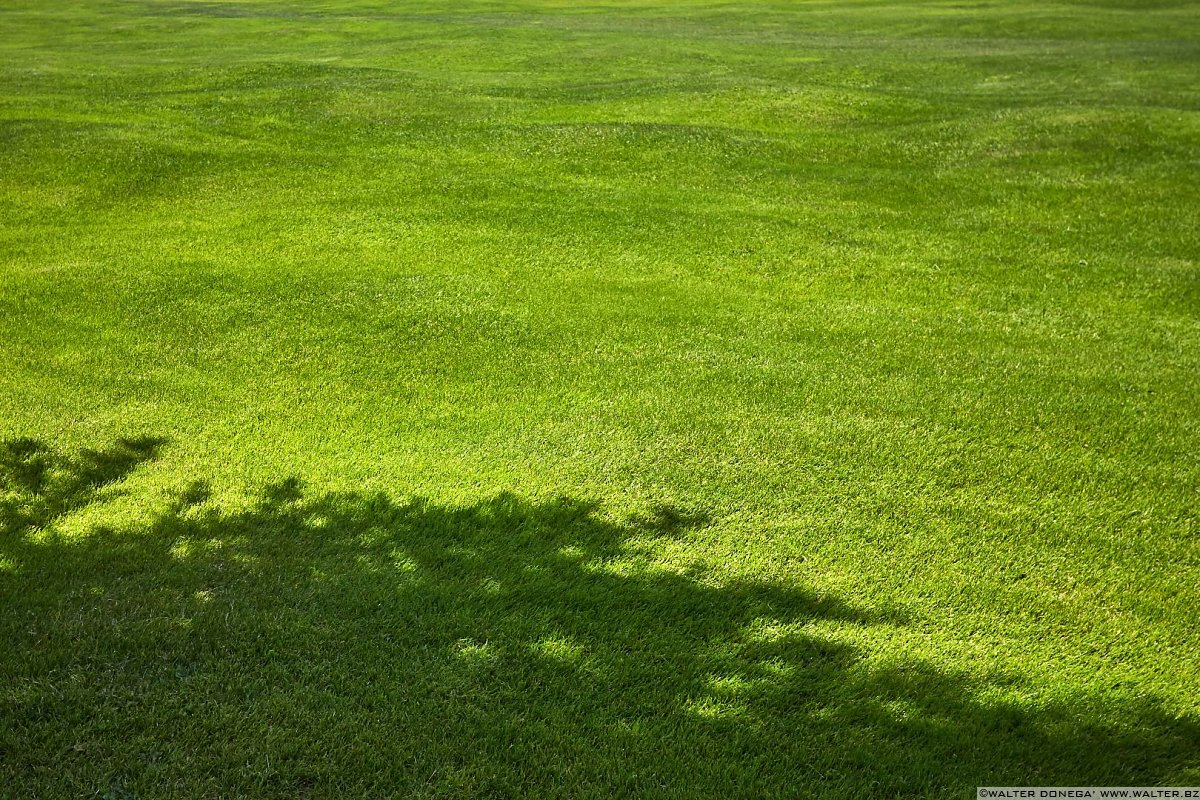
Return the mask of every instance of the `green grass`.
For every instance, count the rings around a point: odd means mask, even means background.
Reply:
[[[971,797],[975,785],[1200,785],[1200,6],[1189,2],[568,2],[4,0],[0,23],[0,797]]]

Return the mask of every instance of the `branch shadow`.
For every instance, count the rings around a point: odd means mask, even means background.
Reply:
[[[976,785],[1161,785],[1198,762],[1200,727],[1193,718],[1172,718],[1152,697],[1081,698],[1035,709],[988,699],[1000,685],[907,659],[882,668],[838,634],[904,624],[901,617],[787,583],[720,580],[700,568],[668,569],[655,561],[656,544],[709,523],[704,513],[663,508],[644,518],[609,521],[595,505],[568,497],[536,502],[506,493],[462,507],[378,494],[314,492],[290,477],[264,488],[245,509],[223,509],[203,480],[187,484],[155,519],[124,530],[98,529],[83,537],[29,536],[30,524],[0,538],[0,639],[11,644],[0,665],[0,779],[16,792],[38,795],[181,796],[605,796],[700,797],[960,795]],[[121,441],[105,456],[68,457],[21,443],[5,484],[42,501],[39,525],[87,500],[156,453],[161,440],[138,447]]]
[[[0,443],[0,535],[11,534],[48,525],[60,516],[98,500],[106,487],[122,480],[141,464],[155,458],[166,440],[161,437],[120,438],[110,447],[100,450],[85,449],[73,457],[59,452],[32,438],[23,438]]]

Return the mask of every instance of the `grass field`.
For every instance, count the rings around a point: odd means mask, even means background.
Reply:
[[[1193,2],[891,2],[235,1],[3,0],[0,24],[0,797],[210,798],[455,797],[972,797],[976,785],[1200,785],[1200,6]]]

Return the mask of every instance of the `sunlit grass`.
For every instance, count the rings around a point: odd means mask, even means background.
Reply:
[[[17,2],[0,6],[0,796],[56,797],[963,796],[977,785],[1200,784],[1200,526],[1200,273],[1199,12],[1188,2],[929,3],[469,2]]]

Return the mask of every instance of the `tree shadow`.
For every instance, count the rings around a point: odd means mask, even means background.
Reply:
[[[312,492],[293,477],[267,487],[246,507],[233,511],[217,506],[205,481],[192,482],[153,520],[121,530],[98,529],[83,537],[31,536],[20,530],[0,539],[0,639],[11,643],[0,666],[0,780],[18,794],[141,796],[605,796],[701,797],[961,795],[976,785],[1161,785],[1196,763],[1200,732],[1195,720],[1171,718],[1152,698],[1080,698],[1034,709],[990,698],[1005,686],[910,659],[879,668],[846,635],[904,624],[899,616],[777,581],[722,581],[700,567],[665,567],[654,558],[659,544],[709,523],[704,513],[663,508],[644,518],[613,522],[591,504],[570,498],[534,502],[508,493],[462,507],[378,494]],[[26,450],[80,476],[50,480],[5,468],[26,494],[54,485],[92,487],[46,500],[46,508],[70,509],[156,452],[122,443],[100,481],[91,455],[69,460],[40,447]]]

